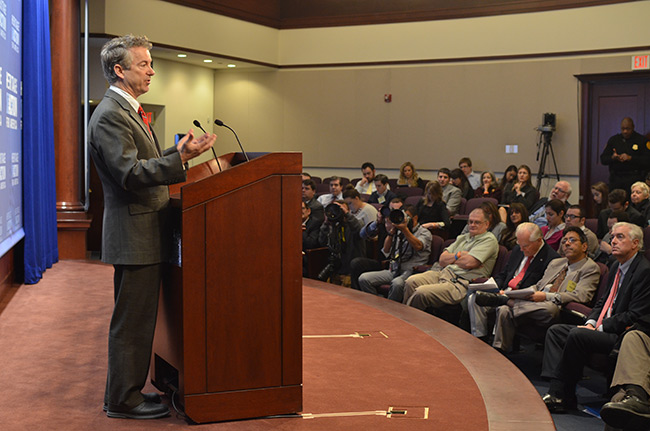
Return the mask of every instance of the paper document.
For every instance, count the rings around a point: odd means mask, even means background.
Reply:
[[[506,295],[511,298],[518,299],[522,299],[526,298],[536,292],[535,288],[531,287],[529,287],[524,289],[510,290],[505,292],[505,296]]]
[[[488,280],[483,283],[470,283],[468,287],[469,292],[470,291],[475,291],[479,290],[484,291],[497,291],[500,289],[499,288],[492,276]]]

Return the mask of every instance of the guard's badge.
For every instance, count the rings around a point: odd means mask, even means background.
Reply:
[[[638,150],[638,145],[636,144],[635,143],[632,147],[633,150],[636,151]]]
[[[650,141],[647,141],[646,144],[647,149],[649,149],[650,151]]]

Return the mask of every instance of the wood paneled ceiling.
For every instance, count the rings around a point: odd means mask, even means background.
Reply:
[[[164,0],[172,3],[280,29],[324,27],[422,21],[487,16],[544,11],[621,3],[640,0],[444,0]]]

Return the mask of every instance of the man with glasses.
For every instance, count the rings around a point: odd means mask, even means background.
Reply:
[[[510,352],[516,331],[525,327],[535,327],[544,330],[559,320],[561,306],[570,302],[588,303],[596,292],[600,277],[600,271],[598,265],[587,256],[587,239],[583,231],[577,227],[569,227],[565,229],[561,245],[564,256],[551,261],[545,271],[543,276],[534,287],[535,292],[523,299],[508,299],[507,304],[497,307],[495,333],[493,347],[505,352]]]
[[[530,209],[529,221],[537,224],[540,228],[548,224],[546,217],[545,208],[546,203],[554,199],[558,199],[565,203],[565,205],[568,209],[569,205],[567,201],[572,192],[570,184],[566,181],[558,181],[550,192],[548,197],[540,198]]]
[[[466,295],[468,286],[472,279],[489,277],[496,262],[499,248],[498,243],[494,235],[488,231],[489,223],[489,216],[482,208],[477,208],[470,213],[468,222],[469,228],[469,233],[458,236],[457,240],[444,250],[440,256],[437,268],[424,273],[411,276],[406,281],[404,288],[403,303],[425,311],[428,307],[439,308],[445,305],[459,304]]]
[[[600,252],[600,245],[595,233],[593,232],[585,226],[585,219],[584,210],[578,205],[571,205],[568,209],[565,216],[565,223],[567,227],[571,226],[580,228],[586,236],[588,245],[587,252],[588,256],[595,261]],[[562,248],[560,248],[560,255],[563,255]]]

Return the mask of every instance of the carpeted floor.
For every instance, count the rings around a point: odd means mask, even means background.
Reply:
[[[553,429],[552,421],[532,386],[509,362],[490,348],[454,327],[423,313],[383,299],[336,287],[306,280],[303,290],[303,415],[313,414],[313,419],[293,418],[257,419],[196,426],[208,430],[367,430],[432,430],[532,430]],[[3,397],[0,407],[0,427],[4,430],[149,430],[186,428],[189,424],[177,415],[154,421],[132,421],[107,418],[101,410],[106,369],[106,334],[112,308],[112,267],[95,262],[63,261],[48,270],[40,283],[15,290],[0,313],[0,381]],[[517,395],[521,405],[514,409],[499,409],[499,395],[509,397]],[[391,408],[408,412],[387,417],[386,412]],[[504,370],[499,374],[488,370]]]

